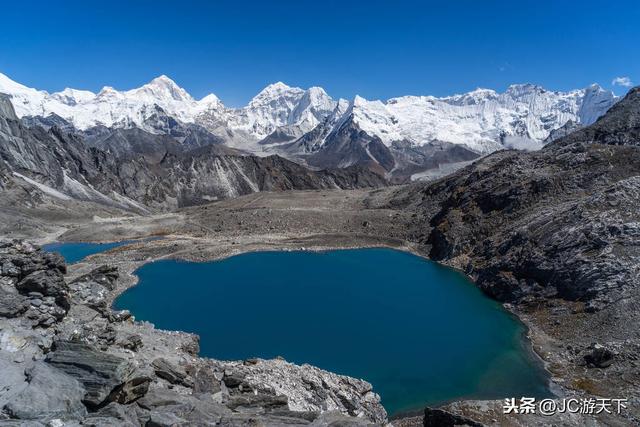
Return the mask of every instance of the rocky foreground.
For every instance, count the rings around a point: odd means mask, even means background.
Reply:
[[[330,373],[308,365],[298,366],[282,360],[254,359],[236,362],[227,362],[198,358],[198,336],[177,332],[158,331],[151,324],[135,322],[128,311],[112,311],[109,304],[120,277],[116,267],[102,266],[69,281],[65,279],[66,265],[59,255],[45,252],[27,243],[15,240],[0,242],[0,410],[0,425],[42,425],[141,426],[210,425],[230,426],[243,425],[285,425],[340,426],[385,424],[387,416],[371,386],[364,381]]]

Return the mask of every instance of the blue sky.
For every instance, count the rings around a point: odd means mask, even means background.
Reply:
[[[153,1],[32,1],[3,3],[0,33],[0,71],[26,85],[50,91],[71,87],[96,91],[106,84],[122,90],[136,87],[161,74],[166,74],[197,98],[213,91],[229,106],[243,105],[265,85],[277,81],[302,87],[323,86],[332,96],[349,98],[357,94],[373,100],[409,94],[449,95],[483,87],[503,90],[511,83],[532,82],[553,90],[568,90],[597,82],[621,95],[628,88],[611,84],[615,77],[625,77],[640,84],[640,1],[470,1],[302,1]]]

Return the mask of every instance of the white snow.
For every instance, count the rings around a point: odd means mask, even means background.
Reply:
[[[486,153],[501,148],[501,143],[508,137],[517,137],[539,142],[545,139],[551,130],[559,128],[570,120],[587,125],[592,123],[609,109],[617,100],[613,93],[594,85],[584,89],[567,92],[550,92],[536,85],[511,85],[506,92],[500,94],[488,89],[478,89],[469,93],[441,98],[429,96],[408,96],[390,99],[385,103],[378,101],[369,101],[357,96],[352,100],[352,114],[355,122],[365,132],[379,137],[388,146],[394,141],[406,140],[416,145],[422,145],[435,140],[465,145],[480,152]]]
[[[227,108],[213,93],[197,101],[168,77],[163,75],[138,88],[126,91],[105,87],[97,94],[87,91],[68,89],[51,94],[21,85],[0,73],[0,91],[11,95],[17,116],[56,114],[70,121],[81,130],[100,124],[119,127],[137,126],[152,132],[159,132],[148,119],[157,112],[157,106],[184,123],[197,123],[226,139],[230,146],[246,149],[261,154],[266,149],[256,143],[279,128],[297,135],[309,132],[322,122],[326,128],[318,143],[324,142],[331,129],[337,129],[350,117],[364,131],[379,138],[386,144],[404,140],[418,146],[437,140],[466,145],[482,154],[500,149],[509,136],[539,142],[546,138],[550,131],[561,127],[569,120],[588,125],[593,122],[618,100],[614,94],[595,85],[583,89],[566,92],[549,91],[531,84],[512,85],[503,94],[487,89],[477,89],[468,93],[439,98],[431,96],[404,96],[383,101],[377,100],[369,101],[357,95],[350,103],[344,100],[334,101],[322,88],[312,87],[306,90],[277,82],[266,87],[243,108]]]

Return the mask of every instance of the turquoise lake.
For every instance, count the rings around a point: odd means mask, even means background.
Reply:
[[[88,256],[132,243],[136,241],[131,240],[129,241],[122,241],[110,243],[96,243],[74,242],[57,242],[43,245],[42,248],[46,251],[60,253],[68,264],[71,264],[80,261]]]
[[[115,309],[128,309],[140,320],[150,321],[160,328],[197,333],[201,338],[201,356],[230,360],[255,357],[270,358],[281,356],[290,362],[312,364],[327,370],[364,379],[372,383],[390,414],[462,398],[549,397],[547,375],[524,342],[524,326],[497,303],[487,298],[463,274],[410,254],[387,249],[360,249],[319,252],[261,252],[245,254],[214,262],[203,263],[163,260],[144,265],[138,270],[139,284],[123,293],[114,303]]]

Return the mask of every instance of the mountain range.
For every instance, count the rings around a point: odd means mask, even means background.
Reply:
[[[618,101],[618,97],[595,84],[586,88],[564,92],[549,91],[532,84],[511,85],[503,94],[486,88],[463,94],[444,97],[424,96],[405,96],[382,101],[370,101],[356,95],[352,100],[334,99],[318,86],[305,89],[288,86],[280,82],[268,85],[243,108],[228,108],[214,93],[197,100],[166,76],[161,76],[136,89],[121,91],[106,86],[98,93],[68,88],[60,92],[49,93],[24,86],[0,73],[0,92],[9,95],[17,115],[28,126],[57,127],[82,136],[91,146],[118,153],[122,145],[138,147],[138,152],[163,151],[139,140],[161,141],[167,136],[183,148],[193,149],[216,143],[257,156],[278,155],[312,169],[341,168],[357,165],[370,169],[393,181],[404,181],[430,171],[449,170],[486,154],[505,148],[536,149],[560,135],[592,123]]]

